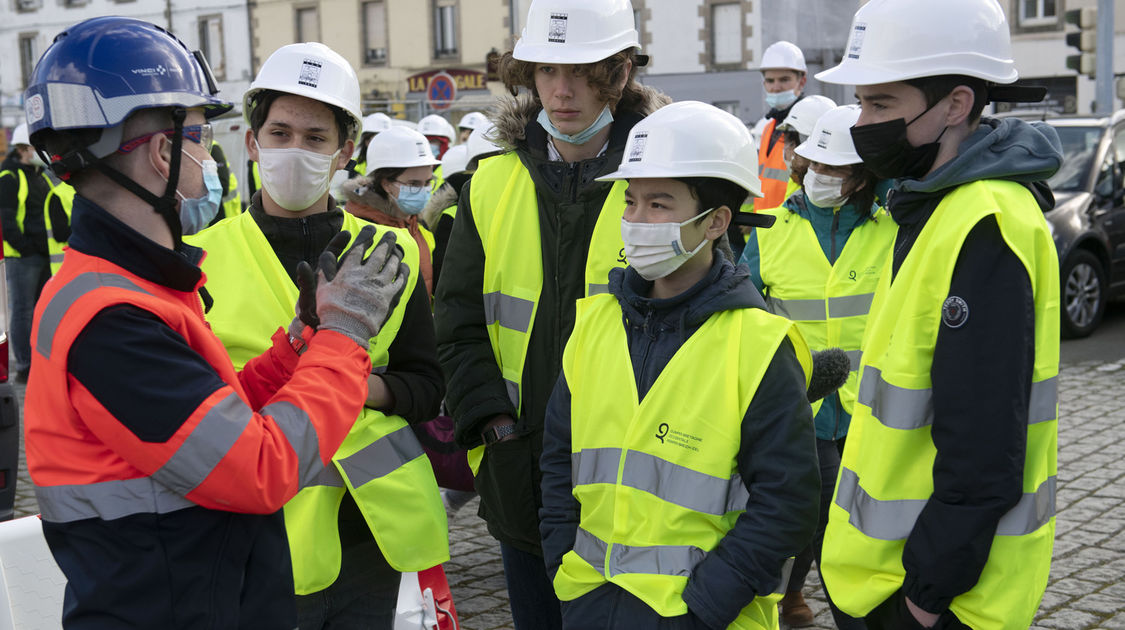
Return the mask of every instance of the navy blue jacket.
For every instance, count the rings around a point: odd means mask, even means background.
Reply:
[[[662,619],[650,607],[614,584],[607,584],[563,606],[565,625],[619,629],[638,628],[726,628],[755,596],[770,594],[778,587],[783,563],[807,546],[817,522],[820,486],[811,409],[806,399],[804,374],[787,339],[775,354],[743,419],[737,467],[750,493],[746,509],[720,543],[694,569],[683,594],[690,613],[680,618]],[[631,268],[610,272],[610,291],[621,304],[638,395],[642,400],[660,373],[681,346],[714,312],[742,308],[766,308],[745,270],[717,255],[708,275],[685,293],[669,299],[646,298],[652,286]],[[571,493],[571,442],[570,389],[562,374],[547,407],[544,436],[541,526],[544,556],[552,580],[565,553],[573,548],[579,517],[579,505]],[[700,357],[700,369],[712,368],[707,357]]]

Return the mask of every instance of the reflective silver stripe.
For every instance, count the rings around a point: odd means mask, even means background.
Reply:
[[[872,415],[887,427],[905,430],[910,430],[924,427],[933,423],[932,389],[909,389],[890,384],[884,380],[879,369],[869,365],[865,369],[861,379],[857,400],[872,409]],[[1057,376],[1043,381],[1032,383],[1029,401],[1029,424],[1057,419]]]
[[[622,472],[621,485],[646,492],[666,501],[694,511],[719,516],[731,511],[744,510],[749,494],[738,474],[727,480],[702,473],[643,452],[628,450]],[[622,450],[615,448],[582,449],[572,455],[572,483],[574,487],[597,483],[616,484]]]
[[[410,426],[404,426],[375,441],[346,458],[337,461],[355,488],[359,488],[372,481],[388,474],[417,458],[425,454]]]
[[[231,392],[211,408],[201,419],[177,450],[151,477],[164,486],[181,495],[187,495],[206,479],[242,434],[252,418],[252,411],[235,393]]]
[[[850,370],[854,372],[859,370],[863,354],[861,350],[846,351],[850,364]]]
[[[905,540],[909,535],[918,516],[926,504],[927,499],[893,500],[880,501],[873,498],[860,486],[857,474],[849,469],[842,467],[836,494],[836,504],[849,513],[849,523],[869,537],[889,541]]]
[[[55,263],[61,263],[64,258],[64,254],[61,253],[57,254],[51,254],[49,257],[50,262]]]
[[[836,297],[832,297],[828,299],[828,307],[829,317],[847,317],[868,315],[874,297],[873,293],[856,295]]]
[[[321,472],[324,467],[321,457],[316,429],[307,413],[288,401],[279,401],[262,408],[260,414],[271,417],[283,432],[298,458],[298,483],[301,488],[308,486]]]
[[[54,337],[64,315],[75,302],[87,293],[102,287],[109,287],[129,290],[148,295],[149,293],[124,276],[113,274],[93,272],[87,272],[78,275],[56,292],[42,312],[35,342],[36,350],[46,358],[50,357]]]
[[[705,558],[706,552],[698,547],[690,546],[631,546],[615,543],[610,551],[609,574],[604,573],[606,552],[610,549],[608,544],[580,527],[576,535],[574,550],[577,555],[607,577],[623,574],[642,574],[680,576],[689,577],[695,566]]]
[[[1024,493],[1019,502],[1000,519],[997,528],[997,535],[1014,536],[1027,535],[1049,523],[1050,518],[1054,517],[1056,513],[1055,505],[1057,480],[1056,476],[1049,476],[1034,493]]]
[[[88,484],[35,487],[36,496],[43,520],[54,522],[70,522],[94,518],[112,520],[135,514],[149,513],[164,514],[196,505],[149,477],[126,480],[117,480]]]
[[[534,307],[534,303],[528,300],[511,296],[498,292],[483,294],[483,300],[486,326],[499,322],[500,326],[513,330],[526,333],[530,327]]]
[[[384,374],[387,370],[387,366],[383,365],[384,366],[373,366],[371,370],[371,374]]]
[[[849,523],[869,537],[888,541],[906,540],[928,499],[884,500],[873,499],[860,485],[857,473],[842,467],[835,503],[849,513]],[[999,520],[996,535],[1016,536],[1029,534],[1046,525],[1055,514],[1056,476],[1050,476],[1035,492],[1023,494],[1018,503]]]
[[[333,487],[345,487],[344,479],[335,465],[326,466],[310,481],[306,487],[322,486]]]
[[[592,283],[588,285],[587,296],[590,296],[607,293],[609,292],[608,284]]]
[[[1058,377],[1056,376],[1045,380],[1033,383],[1031,388],[1029,404],[1029,424],[1055,420],[1058,416]]]
[[[622,449],[616,448],[594,448],[584,449],[571,455],[572,484],[575,488],[579,486],[599,483],[612,484],[616,483]]]
[[[520,401],[519,392],[519,384],[508,379],[504,379],[505,386],[510,400],[513,406],[518,410]]]
[[[768,301],[768,311],[794,321],[820,321],[826,319],[825,301],[820,299],[802,299],[784,300],[771,297]]]
[[[770,179],[787,182],[789,179],[789,174],[787,170],[768,167],[764,166],[760,166],[760,178],[765,179]]]
[[[667,502],[698,512],[719,516],[725,515],[728,510],[729,492],[731,480],[708,475],[643,452],[627,451],[622,477],[622,485],[650,493]],[[744,509],[744,503],[738,509]]]
[[[788,585],[795,563],[795,557],[790,557],[785,562],[782,567],[780,579],[778,586],[774,589],[773,594],[778,595],[784,595],[788,590]]]

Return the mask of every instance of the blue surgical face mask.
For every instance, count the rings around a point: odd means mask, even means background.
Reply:
[[[180,219],[183,235],[195,234],[205,228],[216,216],[221,205],[223,192],[216,161],[211,159],[200,161],[184,150],[183,155],[198,165],[201,169],[206,190],[205,194],[198,198],[185,198],[177,189],[177,193],[180,197]]]
[[[765,96],[766,103],[771,109],[783,110],[795,103],[798,97],[795,90],[790,90],[776,93],[767,93]]]
[[[410,187],[400,185],[396,200],[399,207],[403,212],[409,215],[416,215],[420,214],[428,202],[431,196],[431,190],[427,187],[423,187],[410,191],[406,190]]]
[[[575,145],[581,145],[586,143],[600,131],[612,123],[614,119],[609,107],[605,106],[597,119],[588,128],[574,135],[569,135],[562,132],[552,123],[545,109],[540,110],[537,121],[551,136],[559,140]]]

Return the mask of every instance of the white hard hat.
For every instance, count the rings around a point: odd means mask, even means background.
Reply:
[[[731,181],[746,189],[751,196],[762,197],[761,184],[757,174],[758,167],[756,147],[749,130],[738,118],[711,105],[695,101],[681,101],[662,107],[636,124],[629,133],[622,162],[617,171],[597,179],[601,181],[644,178],[712,177]]]
[[[264,90],[272,90],[306,97],[342,109],[351,119],[351,139],[357,140],[363,127],[360,103],[360,88],[355,70],[343,57],[322,43],[310,42],[286,45],[275,51],[264,63],[243,99],[243,115],[248,124],[258,94]]]
[[[963,75],[1003,84],[1013,83],[1019,77],[1012,56],[1008,21],[999,3],[995,0],[873,0],[858,10],[854,17],[851,34],[841,64],[816,74],[817,79],[830,83],[850,85],[871,85],[939,75]]]
[[[456,141],[457,135],[456,131],[446,119],[436,114],[432,114],[424,117],[418,123],[417,130],[425,136],[442,136],[447,138],[452,142]]]
[[[466,128],[471,129],[476,129],[478,126],[488,124],[488,119],[482,112],[473,111],[463,116],[457,126],[462,129]]]
[[[11,139],[9,144],[13,146],[19,144],[24,144],[31,145],[28,130],[28,125],[25,123],[21,123],[15,127],[12,133]]]
[[[823,114],[817,121],[808,139],[795,148],[795,153],[812,161],[832,166],[840,166],[860,163],[863,161],[856,151],[850,131],[860,117],[860,108],[854,104],[837,107]]]
[[[367,175],[380,168],[410,168],[420,166],[435,166],[441,163],[433,156],[428,139],[423,134],[403,126],[395,126],[390,129],[375,136],[368,145],[366,155],[366,165]]]
[[[798,132],[803,139],[811,135],[816,121],[825,113],[838,106],[833,100],[827,97],[819,95],[811,95],[800,100],[792,106],[788,115],[777,128],[782,130],[791,129]]]
[[[495,125],[486,120],[484,125],[474,129],[469,138],[465,144],[468,148],[467,158],[467,162],[471,163],[475,159],[488,154],[502,152],[504,149],[493,141],[493,133],[495,129]]]
[[[366,116],[363,120],[363,133],[380,133],[391,128],[392,125],[390,117],[385,114],[380,112],[376,112]]]
[[[442,176],[446,179],[451,175],[467,170],[468,158],[468,148],[467,144],[462,144],[449,148],[441,158]]]
[[[392,126],[400,126],[405,127],[409,129],[416,130],[418,127],[418,123],[405,119],[391,118]]]
[[[513,50],[513,58],[523,61],[545,63],[578,64],[593,63],[607,58],[620,51],[640,46],[638,33],[635,28],[633,8],[629,0],[533,0],[529,9],[524,29]]]
[[[778,41],[766,48],[762,57],[762,63],[758,66],[757,70],[774,69],[789,69],[807,73],[807,68],[803,52],[794,44],[787,41]]]

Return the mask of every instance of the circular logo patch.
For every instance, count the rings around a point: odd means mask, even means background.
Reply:
[[[955,296],[950,296],[945,301],[942,308],[942,320],[945,325],[951,328],[959,328],[967,322],[969,315],[969,309],[966,301],[962,298]]]

